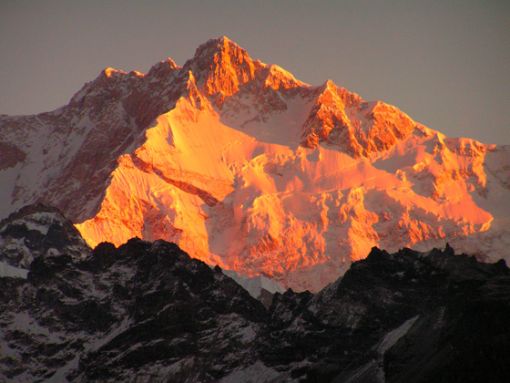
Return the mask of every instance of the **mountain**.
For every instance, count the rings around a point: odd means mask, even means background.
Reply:
[[[212,269],[201,261],[192,259],[174,244],[158,241],[151,243],[134,238],[118,248],[108,243],[99,244],[93,251],[83,247],[84,253],[77,257],[75,250],[82,247],[83,241],[79,235],[64,235],[75,231],[74,226],[68,221],[61,226],[59,251],[46,251],[46,241],[31,243],[32,229],[26,230],[27,215],[22,213],[25,217],[23,224],[20,218],[5,223],[4,227],[11,233],[13,227],[23,227],[18,232],[18,242],[7,244],[12,251],[17,247],[21,252],[29,241],[37,254],[31,262],[26,276],[0,277],[0,381],[34,382],[39,381],[62,382],[66,378],[75,381],[125,381],[137,376],[148,382],[151,375],[164,376],[174,381],[185,375],[193,381],[201,381],[203,373],[211,382],[215,369],[228,369],[241,363],[251,363],[249,353],[240,349],[240,344],[251,341],[266,315],[263,305],[232,280],[224,275],[219,268]],[[219,366],[206,354],[200,355],[200,350],[225,357],[224,366]],[[38,225],[41,231],[45,226],[49,233],[55,222]],[[46,207],[41,214],[49,215]],[[112,357],[113,353],[123,353],[117,357]],[[40,206],[30,208],[35,212]]]
[[[64,253],[76,259],[87,257],[90,250],[80,234],[73,225],[58,209],[40,204],[26,206],[0,221],[0,261],[11,266],[27,269],[36,258],[48,256],[54,256]]]
[[[30,264],[37,258],[52,257],[64,254],[78,260],[88,257],[92,250],[85,242],[75,227],[58,209],[38,203],[40,204],[28,205],[11,214],[0,222],[0,276],[26,278]],[[240,275],[233,271],[227,269],[224,273],[241,285],[253,297],[270,303],[273,293],[285,291],[281,285],[267,277],[261,276],[251,278]]]
[[[473,257],[455,253],[451,247],[424,253],[407,249],[391,254],[374,247],[366,259],[354,262],[344,276],[317,293],[288,291],[275,294],[272,304],[267,309],[217,267],[211,268],[201,261],[191,258],[174,244],[159,240],[154,242],[132,239],[119,247],[103,242],[92,250],[83,247],[83,240],[75,234],[74,227],[56,211],[40,205],[25,209],[11,221],[3,223],[1,236],[17,237],[7,246],[22,253],[29,242],[36,257],[27,265],[23,259],[9,261],[13,267],[24,266],[29,272],[25,275],[0,277],[0,380],[22,382],[89,382],[93,381],[110,382],[294,382],[507,382],[510,376],[508,361],[510,357],[510,271],[503,260],[493,264],[480,263]],[[32,242],[35,233],[46,231],[42,241]],[[46,248],[50,239],[58,239],[57,247]],[[51,237],[51,227],[60,227],[58,233]],[[34,227],[38,211],[42,220]]]
[[[476,255],[480,260],[493,261],[509,256],[506,250],[510,244],[510,147],[481,143],[473,139],[448,137],[417,122],[397,108],[379,101],[369,102],[328,80],[318,87],[305,84],[280,67],[252,59],[246,51],[226,37],[206,41],[182,67],[167,58],[144,73],[107,68],[75,94],[68,105],[54,111],[31,116],[0,116],[0,219],[27,204],[39,202],[56,207],[70,218],[90,247],[107,240],[118,246],[135,236],[149,241],[161,239],[174,242],[194,257],[246,277],[269,278],[295,290],[318,291],[346,271],[351,262],[364,258],[374,245],[393,251],[406,246],[420,250],[444,246],[447,239],[457,249]]]

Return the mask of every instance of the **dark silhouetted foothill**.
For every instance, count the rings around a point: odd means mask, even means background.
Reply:
[[[354,263],[345,275],[316,294],[289,290],[256,300],[217,267],[212,268],[182,251],[177,245],[163,241],[150,242],[134,238],[118,248],[103,242],[91,251],[75,233],[71,223],[53,211],[40,207],[45,214],[33,215],[37,208],[32,206],[30,216],[17,216],[14,226],[4,225],[3,238],[16,238],[21,247],[34,238],[32,232],[24,228],[19,218],[37,219],[40,237],[32,254],[27,277],[0,277],[0,381],[32,380],[124,382],[153,381],[190,382],[252,381],[263,382],[508,382],[510,377],[510,272],[504,261],[491,264],[480,263],[473,257],[455,253],[451,246],[423,253],[406,248],[392,254],[374,247],[365,259]],[[45,230],[44,223],[59,228]],[[14,266],[15,258],[6,257]]]

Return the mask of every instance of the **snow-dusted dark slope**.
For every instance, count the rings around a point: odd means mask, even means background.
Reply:
[[[269,277],[297,290],[319,290],[347,270],[351,262],[365,257],[373,245],[393,251],[405,246],[424,250],[449,244],[492,262],[508,255],[506,250],[510,245],[510,147],[482,143],[468,138],[451,138],[416,121],[397,108],[380,101],[372,102],[329,81],[315,87],[304,83],[277,65],[263,63],[226,37],[206,41],[182,67],[168,59],[154,65],[147,73],[107,68],[75,94],[68,105],[51,112],[30,116],[0,116],[0,218],[23,206],[39,201],[58,207],[73,222],[91,247],[105,240],[119,245],[134,237],[175,242],[194,257],[247,277]]]
[[[271,314],[272,333],[278,333],[279,341],[266,349],[267,355],[276,359],[281,355],[287,355],[286,364],[303,366],[304,381],[364,382],[505,382],[510,376],[510,369],[506,361],[510,356],[510,330],[507,324],[510,317],[510,272],[503,261],[491,265],[478,263],[474,258],[466,255],[454,255],[454,250],[448,247],[443,251],[435,249],[425,254],[407,248],[393,254],[374,248],[365,260],[355,262],[344,277],[315,295],[288,293],[275,299]]]
[[[58,255],[64,253],[76,259],[85,258],[90,250],[79,233],[70,221],[66,219],[58,209],[40,204],[27,206],[13,213],[6,218],[0,221],[0,267],[4,267],[4,273],[0,272],[0,276],[7,274],[9,269],[12,273],[17,270],[19,275],[26,275],[29,266],[35,258]]]
[[[28,267],[28,276],[0,276],[0,381],[99,382],[362,382],[507,382],[510,377],[510,271],[503,261],[493,264],[483,264],[466,255],[455,255],[451,248],[423,253],[405,249],[393,254],[374,248],[366,259],[354,263],[343,277],[316,294],[287,292],[275,294],[272,305],[267,309],[217,268],[212,269],[201,261],[191,258],[174,244],[162,241],[150,242],[134,239],[117,248],[104,242],[90,252],[85,248],[83,258],[74,253],[83,243],[68,221],[60,219],[60,214],[43,207],[32,207],[11,220],[17,241],[10,243],[10,249],[30,245],[35,257]],[[26,223],[42,216],[56,224],[51,215],[58,218],[58,234],[47,233],[37,242],[31,242],[32,229],[22,230],[21,216],[31,217]],[[48,241],[54,243],[59,252],[46,250]]]
[[[117,249],[109,243],[100,244],[90,253],[84,253],[85,259],[77,259],[69,250],[81,245],[83,239],[62,234],[59,239],[62,245],[59,253],[44,252],[45,241],[39,241],[39,253],[29,266],[27,278],[0,276],[0,381],[32,382],[37,380],[61,382],[67,379],[77,381],[148,381],[157,376],[168,381],[204,381],[211,381],[238,366],[253,364],[255,355],[246,345],[253,341],[267,314],[262,304],[253,298],[240,286],[217,269],[212,269],[203,262],[192,259],[175,245],[161,241],[151,243],[134,239]],[[31,234],[28,230],[19,240],[27,243]],[[63,230],[75,230],[69,223]]]

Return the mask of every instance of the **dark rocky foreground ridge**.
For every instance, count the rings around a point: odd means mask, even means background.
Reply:
[[[150,242],[133,239],[118,248],[104,242],[92,251],[87,247],[69,222],[55,209],[32,205],[0,222],[0,260],[5,277],[0,277],[0,381],[27,382],[39,381],[112,382],[466,382],[510,382],[510,272],[505,263],[483,264],[466,255],[455,255],[451,247],[422,254],[406,248],[392,255],[375,247],[366,259],[355,263],[343,277],[317,294],[288,292],[275,295],[269,310],[222,272],[190,257],[173,244],[162,241]]]

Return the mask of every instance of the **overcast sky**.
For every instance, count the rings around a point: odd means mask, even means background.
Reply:
[[[146,71],[153,64],[169,56],[181,65],[192,56],[197,46],[210,38],[226,35],[246,49],[253,58],[280,65],[305,82],[319,85],[329,78],[369,100],[379,99],[396,105],[415,119],[450,136],[468,136],[492,143],[510,143],[510,1],[485,0],[437,1],[240,1],[85,1],[22,1],[0,0],[0,114],[28,114],[47,111],[65,104],[84,83],[96,77],[102,68],[109,66],[121,69]]]

